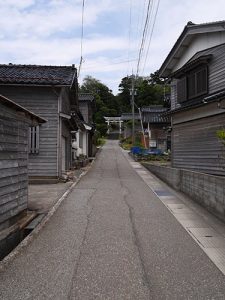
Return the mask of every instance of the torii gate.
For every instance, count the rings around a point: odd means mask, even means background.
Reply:
[[[123,120],[122,122],[121,117],[104,117],[106,124],[107,122],[108,129],[109,131],[109,125],[112,123],[119,123],[119,132],[121,135],[122,131],[122,126]]]

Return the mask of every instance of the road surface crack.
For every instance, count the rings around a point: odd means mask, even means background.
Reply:
[[[151,290],[151,285],[149,279],[147,270],[145,264],[144,253],[139,236],[136,226],[135,221],[135,213],[134,209],[130,204],[127,199],[127,197],[130,193],[130,191],[125,187],[121,178],[118,165],[119,165],[118,160],[116,155],[116,167],[121,187],[124,192],[123,193],[123,198],[124,202],[128,209],[129,214],[129,218],[131,225],[133,237],[133,242],[136,247],[140,263],[142,269],[143,285],[147,287],[149,291],[149,295]]]
[[[84,246],[87,238],[87,234],[90,222],[90,219],[93,211],[93,207],[89,205],[92,198],[93,198],[98,188],[96,187],[93,192],[88,199],[86,206],[87,206],[86,224],[83,236],[82,242],[81,242],[79,254],[76,261],[73,273],[71,280],[70,287],[67,299],[69,300],[76,299],[76,293],[75,291],[75,295],[72,295],[73,288],[75,283],[78,271],[83,253]],[[97,186],[100,182],[102,178],[102,176],[100,176]]]

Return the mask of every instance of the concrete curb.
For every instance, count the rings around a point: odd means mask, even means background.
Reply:
[[[47,214],[42,220],[27,237],[20,242],[15,249],[14,249],[1,261],[0,262],[0,272],[4,270],[28,245],[29,245],[38,234],[50,220],[51,218],[57,210],[73,189],[79,182],[83,176],[85,176],[90,170],[96,159],[94,159],[90,164],[87,170],[82,173],[81,173],[76,182],[73,183],[67,190],[58,200],[55,204],[50,210]]]

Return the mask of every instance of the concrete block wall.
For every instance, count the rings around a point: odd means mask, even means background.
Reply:
[[[143,163],[144,166],[154,174],[175,189],[182,192],[188,196],[193,200],[197,202],[216,215],[225,222],[225,177],[206,174],[187,170],[168,167],[151,165],[147,163]]]
[[[180,189],[180,185],[181,171],[180,169],[173,168],[161,166],[152,165],[147,163],[141,163],[154,174],[161,179],[174,188],[174,189],[178,190]]]

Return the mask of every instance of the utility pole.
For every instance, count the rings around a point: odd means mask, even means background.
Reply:
[[[134,110],[134,99],[135,91],[134,86],[135,76],[133,75],[131,76],[132,82],[132,86],[130,91],[131,97],[132,114],[132,145],[134,145],[135,141],[135,125]]]

